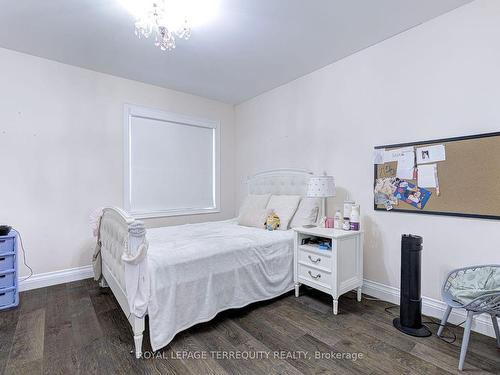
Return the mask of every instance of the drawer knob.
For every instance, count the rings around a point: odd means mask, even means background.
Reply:
[[[319,279],[321,276],[321,274],[317,274],[315,277],[311,272],[312,271],[308,271],[308,273],[310,276],[311,277],[314,279]]]
[[[314,259],[310,256],[312,255],[308,255],[309,260],[314,263],[319,263],[321,260],[322,259],[318,257],[317,259]]]

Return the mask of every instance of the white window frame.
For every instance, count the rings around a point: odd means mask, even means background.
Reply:
[[[124,207],[130,214],[136,218],[151,218],[190,215],[214,213],[220,212],[220,122],[216,121],[184,115],[153,109],[135,105],[126,104],[124,107],[124,181]],[[212,172],[213,174],[213,205],[209,207],[197,207],[177,209],[152,211],[134,211],[132,208],[132,202],[131,189],[132,185],[131,162],[131,131],[132,119],[135,117],[170,122],[183,125],[213,129],[213,149],[214,159]]]

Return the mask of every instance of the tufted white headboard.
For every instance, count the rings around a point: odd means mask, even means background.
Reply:
[[[300,195],[305,196],[309,180],[312,175],[309,171],[297,169],[277,169],[261,172],[250,177],[247,180],[249,194],[263,194]]]

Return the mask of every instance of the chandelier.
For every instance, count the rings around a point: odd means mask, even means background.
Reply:
[[[150,6],[136,22],[135,25],[135,34],[140,38],[144,37],[149,38],[153,33],[155,37],[155,45],[163,51],[175,49],[176,45],[176,37],[181,39],[188,40],[191,35],[191,30],[186,18],[181,25],[176,27],[174,22],[169,22],[169,14],[165,4],[165,0],[158,0],[153,2]]]

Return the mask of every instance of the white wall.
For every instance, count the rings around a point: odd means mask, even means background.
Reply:
[[[399,287],[400,267],[400,237],[402,233],[420,234],[424,237],[422,292],[426,297],[439,298],[441,285],[447,271],[455,267],[484,263],[500,263],[500,222],[494,221],[396,213],[374,212],[372,188],[373,180],[372,149],[377,145],[465,135],[500,130],[500,2],[495,0],[478,0],[472,3],[299,79],[255,98],[236,107],[236,181],[238,202],[246,190],[243,183],[247,175],[265,169],[280,167],[307,168],[318,174],[325,170],[336,178],[339,189],[339,196],[329,204],[330,215],[348,194],[361,204],[363,228],[366,232],[364,272],[367,279]]]
[[[234,214],[234,111],[232,106],[203,98],[90,71],[0,48],[0,160],[4,169],[0,174],[0,223],[7,223],[19,229],[23,235],[29,262],[36,274],[89,265],[93,248],[88,215],[97,207],[108,205],[123,206],[122,178],[123,174],[123,107],[128,103],[221,121],[221,213],[151,220],[147,223],[152,226],[231,218]],[[27,271],[21,267],[24,276]]]
[[[88,226],[88,214],[97,206],[122,204],[122,137],[123,103],[130,103],[221,121],[221,183],[222,213],[150,220],[147,225],[154,226],[230,218],[245,190],[244,181],[248,175],[266,169],[284,167],[307,168],[319,174],[324,170],[336,176],[340,195],[329,203],[330,213],[348,194],[362,205],[363,229],[367,232],[365,252],[365,275],[368,279],[399,287],[399,245],[401,232],[424,235],[422,294],[438,299],[441,281],[448,269],[475,263],[500,262],[500,223],[494,221],[376,212],[372,208],[372,150],[374,145],[462,135],[500,130],[498,99],[500,95],[500,2],[493,0],[477,0],[472,3],[240,105],[236,107],[236,133],[234,112],[231,106],[202,98],[82,69],[0,48],[0,157],[5,169],[0,175],[0,222],[14,225],[23,233],[29,261],[37,274],[88,265],[93,245]]]

